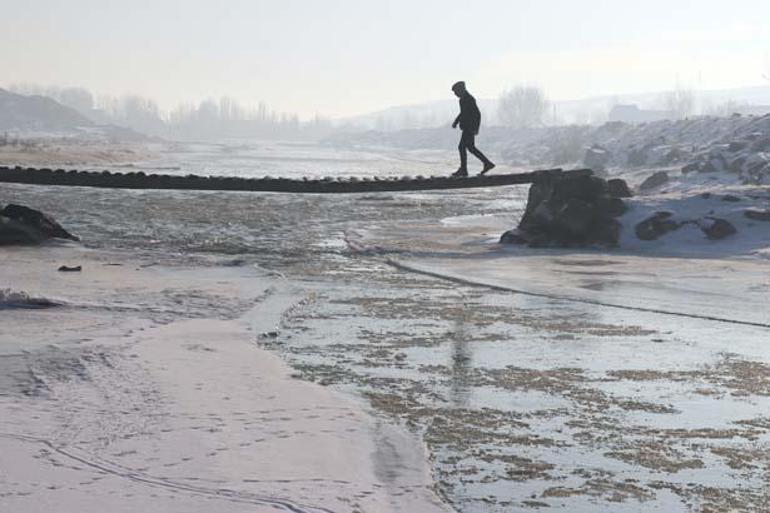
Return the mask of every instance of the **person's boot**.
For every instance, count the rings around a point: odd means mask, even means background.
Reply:
[[[453,177],[468,177],[468,173],[466,168],[462,167],[460,167],[456,172],[451,175]]]
[[[484,175],[489,171],[496,167],[496,166],[493,162],[489,161],[488,161],[484,163],[483,169],[480,173],[480,175]]]

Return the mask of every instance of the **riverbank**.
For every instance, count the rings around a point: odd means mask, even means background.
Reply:
[[[350,512],[447,511],[433,496],[421,442],[408,433],[369,415],[365,406],[332,390],[297,380],[279,358],[255,346],[257,338],[271,337],[282,315],[299,301],[298,289],[271,274],[252,267],[166,268],[155,263],[85,250],[72,244],[35,248],[3,249],[4,264],[0,270],[0,283],[14,290],[51,298],[61,305],[46,309],[4,308],[0,347],[0,452],[4,461],[1,482],[3,508],[18,512],[55,508],[59,511],[237,511]],[[57,273],[61,263],[82,264],[82,273]]]

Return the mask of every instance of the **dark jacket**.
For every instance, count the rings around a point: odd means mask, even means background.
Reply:
[[[478,135],[481,119],[481,114],[477,106],[476,100],[471,94],[466,92],[459,100],[460,113],[454,122],[459,123],[460,129],[464,132],[468,131]]]

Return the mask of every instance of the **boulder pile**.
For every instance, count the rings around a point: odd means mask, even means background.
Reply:
[[[746,134],[742,138],[726,143],[715,144],[694,158],[681,169],[684,174],[693,173],[728,173],[736,176],[741,183],[758,185],[770,184],[770,135],[759,132]]]
[[[531,247],[572,247],[592,245],[617,245],[620,237],[621,225],[617,218],[624,214],[627,208],[622,198],[630,196],[630,190],[623,180],[607,180],[594,176],[591,170],[579,170],[555,174],[551,174],[536,182],[531,186],[525,212],[517,228],[504,233],[500,239],[500,243],[525,244]]]
[[[64,239],[78,241],[78,237],[70,233],[50,216],[25,206],[14,204],[8,204],[0,212],[0,245],[25,244],[37,244],[52,238]]]
[[[770,114],[761,116],[737,115],[726,117],[698,116],[683,120],[665,120],[640,124],[609,122],[597,127],[549,127],[516,133],[511,142],[500,148],[504,161],[517,166],[565,165],[582,161],[584,166],[601,173],[618,169],[638,168],[663,169],[680,168],[684,173],[711,172],[723,171],[737,178],[736,182],[759,183],[770,183],[770,176],[766,164],[770,157]]]

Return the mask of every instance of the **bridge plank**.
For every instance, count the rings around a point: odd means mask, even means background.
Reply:
[[[482,188],[534,183],[538,181],[552,179],[567,173],[591,173],[586,169],[567,171],[556,169],[541,170],[524,173],[502,174],[457,178],[449,176],[385,178],[363,179],[356,177],[348,177],[315,179],[307,177],[296,179],[265,177],[253,178],[187,175],[183,176],[147,174],[140,172],[121,173],[58,170],[0,166],[0,182],[41,185],[136,189],[275,192],[282,193],[360,193]]]

